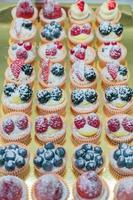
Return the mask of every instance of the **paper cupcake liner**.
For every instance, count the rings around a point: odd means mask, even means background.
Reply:
[[[74,115],[81,114],[85,114],[89,113],[94,112],[94,113],[98,111],[99,106],[99,102],[97,102],[95,106],[91,108],[87,108],[89,109],[84,110],[81,108],[76,108],[71,102],[71,108],[72,112]]]

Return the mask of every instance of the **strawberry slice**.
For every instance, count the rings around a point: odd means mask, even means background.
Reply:
[[[49,78],[50,68],[50,60],[44,61],[43,59],[41,65],[42,72],[41,73],[43,81],[47,82]]]
[[[116,8],[116,4],[115,0],[110,0],[108,4],[108,9],[111,10],[115,9]]]
[[[13,75],[17,80],[20,74],[21,69],[24,63],[24,60],[22,59],[17,59],[11,64],[10,69],[11,67],[11,71]]]
[[[118,65],[109,64],[107,67],[108,68],[108,72],[111,76],[114,81],[117,77],[118,73]]]
[[[82,0],[78,0],[77,5],[81,12],[85,11],[84,10],[85,2]]]

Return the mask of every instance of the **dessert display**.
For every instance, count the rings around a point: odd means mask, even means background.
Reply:
[[[105,91],[105,95],[104,102],[105,100],[104,108],[107,115],[110,114],[110,115],[117,114],[122,114],[127,113],[131,110],[133,102],[132,95],[133,97],[133,91],[130,87],[123,85],[121,86],[112,86],[108,87]]]
[[[51,200],[57,199],[55,200],[67,200],[69,196],[69,191],[67,186],[63,178],[58,175],[52,174],[49,173],[42,176],[35,182],[32,188],[32,199],[35,200],[42,200],[46,199]]]
[[[91,172],[87,172],[78,177],[76,183],[74,184],[73,191],[74,199],[77,200],[85,200],[83,199],[89,200],[93,199],[98,200],[107,200],[109,196],[109,189],[107,183],[93,171],[89,171]]]
[[[85,114],[93,112],[96,112],[98,110],[99,104],[98,96],[97,92],[93,89],[89,88],[85,89],[74,89],[71,94],[71,108],[74,113]]]
[[[48,60],[41,60],[40,63],[40,69],[38,73],[38,78],[39,84],[40,84],[42,88],[46,88],[59,87],[63,87],[65,85],[66,77],[66,73],[63,65],[59,63],[52,63]]]
[[[55,113],[53,113],[53,114],[45,116],[38,116],[35,121],[35,135],[39,142],[43,143],[52,142],[56,143],[60,143],[64,142],[66,134],[66,127],[63,118],[59,115]]]
[[[91,143],[98,143],[101,135],[102,129],[101,121],[100,120],[99,116],[95,113],[89,113],[91,114],[81,115],[81,114],[74,117],[72,128],[72,137],[73,141],[77,144],[81,144],[86,142]]]
[[[121,176],[133,176],[133,146],[131,146],[126,143],[121,143],[117,148],[110,153],[110,164],[111,168],[116,175]]]
[[[78,146],[73,155],[72,162],[73,169],[75,173],[82,174],[85,172],[90,171],[96,171],[96,173],[100,173],[103,169],[104,167],[104,163],[105,161],[102,148],[93,144],[85,143],[85,144]]]
[[[59,146],[57,147],[53,144],[55,143],[48,142],[50,143],[47,143],[42,147],[38,149],[37,148],[36,154],[33,161],[34,163],[35,169],[38,173],[40,175],[46,174],[46,173],[50,172],[52,173],[63,174],[65,170],[66,166],[66,153],[64,148]]]

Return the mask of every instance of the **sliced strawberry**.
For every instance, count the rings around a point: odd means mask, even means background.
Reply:
[[[90,114],[87,119],[88,124],[93,127],[95,128],[99,128],[100,124],[100,120],[98,116],[95,114]]]
[[[115,0],[110,0],[108,3],[108,9],[111,10],[115,9],[116,8],[116,4]]]
[[[108,72],[111,76],[114,81],[117,77],[118,73],[118,68],[119,70],[118,65],[110,64],[107,66]]]
[[[53,114],[50,118],[49,126],[50,124],[51,128],[56,129],[61,129],[63,126],[63,122],[61,118],[58,114]]]
[[[77,5],[81,12],[85,11],[84,10],[84,8],[85,2],[82,0],[78,0]]]
[[[71,35],[75,36],[80,35],[81,31],[80,27],[78,25],[74,25],[71,29]]]
[[[120,128],[120,121],[118,119],[114,118],[113,118],[109,120],[108,119],[107,125],[109,129],[111,132],[115,132],[119,130]]]
[[[49,78],[50,68],[50,61],[49,60],[47,61],[42,60],[41,64],[41,68],[42,72],[41,73],[43,81],[46,81],[47,82]]]
[[[17,80],[20,74],[21,70],[21,69],[24,63],[24,60],[22,59],[18,59],[16,60],[12,63],[10,67],[11,69],[11,71],[13,75]]]
[[[77,129],[80,129],[84,127],[86,123],[86,122],[85,118],[81,115],[77,115],[74,120],[74,123]]]
[[[127,131],[129,132],[133,132],[133,119],[128,119],[127,117],[123,119],[122,124],[123,128]]]

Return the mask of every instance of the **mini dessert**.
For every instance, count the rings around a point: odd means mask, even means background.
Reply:
[[[121,41],[123,32],[123,25],[119,23],[115,24],[111,24],[110,22],[103,21],[105,22],[102,22],[99,26],[96,31],[96,35],[98,40],[98,44],[107,43],[105,42],[109,42],[113,41],[112,42],[116,41],[117,42]]]
[[[73,155],[72,161],[73,171],[79,174],[83,174],[84,172],[91,171],[97,171],[95,172],[99,173],[103,170],[104,166],[104,162],[105,162],[103,154],[103,150],[101,149],[102,148],[93,144],[91,144],[87,143],[89,144],[84,144],[78,147],[75,151]]]
[[[55,42],[58,41],[63,41],[65,39],[66,35],[64,30],[60,24],[61,23],[55,22],[57,21],[53,21],[49,24],[46,24],[41,30],[40,35],[42,43],[47,43],[51,41]]]
[[[13,111],[20,112],[22,112],[21,111],[26,113],[29,114],[31,113],[32,103],[32,91],[31,87],[27,84],[22,84],[18,86],[16,84],[12,83],[9,83],[4,86],[4,91],[2,97],[2,105],[4,113],[8,113]]]
[[[53,142],[58,144],[59,143],[63,143],[65,139],[66,133],[66,129],[65,124],[63,118],[59,115],[55,113],[54,114],[42,116],[38,116],[35,121],[35,135],[39,142],[44,143],[42,144],[49,142]]]
[[[91,23],[95,21],[95,15],[93,9],[90,7],[88,5],[84,0],[78,0],[73,4],[72,4],[68,12],[69,19],[71,24],[80,24]]]
[[[95,69],[91,66],[86,64],[82,61],[79,61],[75,62],[72,66],[72,67],[70,71],[70,79],[72,88],[92,88],[96,89],[97,85],[97,73]]]
[[[128,178],[124,178],[120,180],[119,180],[114,189],[114,200],[123,200],[121,199],[126,200],[132,200],[133,194],[133,177],[126,177]]]
[[[86,44],[79,44],[77,45],[70,50],[70,61],[73,63],[77,61],[83,61],[87,64],[91,64],[93,65],[95,61],[96,56],[96,52],[95,52],[94,48],[88,46],[88,48]]]
[[[39,82],[43,89],[44,88],[61,87],[63,87],[65,84],[66,78],[66,74],[64,68],[64,66],[63,65],[59,63],[55,63],[53,64],[48,60],[41,60],[40,69],[38,74],[38,78]]]
[[[93,171],[89,171],[91,172],[87,172],[78,177],[73,189],[73,193],[74,197],[75,200],[107,200],[109,196],[109,189],[107,183]]]
[[[100,75],[100,77],[102,81],[102,86],[105,88],[111,86],[124,85],[128,85],[129,76],[129,72],[128,68],[123,65],[122,65],[118,63],[112,62],[114,63],[107,63],[105,67],[101,70]]]
[[[42,176],[34,183],[34,184],[32,188],[32,199],[35,200],[67,200],[69,197],[69,191],[67,186],[63,178],[58,175],[52,174],[46,174]]]
[[[120,176],[133,176],[133,146],[129,146],[128,144],[124,143],[120,144],[114,151],[113,149],[110,155],[110,164],[111,168],[115,174],[115,175]]]
[[[24,64],[24,60],[22,59],[17,59],[14,61],[13,62],[6,70],[5,73],[5,82],[8,83],[14,83],[18,85],[22,84],[23,83],[29,84],[32,87],[34,83],[35,75],[35,73],[31,64]]]
[[[105,92],[105,99],[104,110],[107,115],[120,114],[128,113],[131,109],[133,105],[133,90],[127,86],[123,85],[124,86],[112,86],[106,89]]]
[[[45,174],[49,172],[53,173],[62,174],[64,173],[66,166],[66,153],[64,148],[62,147],[55,147],[54,143],[48,143],[44,145],[45,146],[38,149],[34,158],[34,162],[35,170],[41,175]]]
[[[66,13],[64,9],[62,8],[61,7],[59,3],[58,3],[54,0],[45,0],[44,3],[44,5],[39,14],[40,19],[43,25],[44,24],[48,24],[52,21],[55,21],[62,24],[63,26],[66,19]]]
[[[87,23],[87,24],[80,25],[74,24],[70,27],[68,34],[69,43],[68,46],[69,48],[73,48],[75,45],[83,43],[82,44],[92,45],[91,44],[94,38],[94,35],[91,24]]]
[[[35,59],[36,55],[36,52],[35,45],[34,45],[29,42],[19,42],[17,43],[12,43],[9,48],[8,52],[9,58],[9,65],[16,60],[21,60],[19,59],[24,60],[25,65],[26,64],[33,63]]]
[[[9,143],[3,146],[0,146],[0,173],[4,175],[8,175],[21,176],[25,176],[28,171],[29,167],[30,154],[25,145],[24,145],[17,143]]]
[[[99,24],[103,22],[103,21],[107,21],[112,23],[114,24],[119,22],[121,17],[121,13],[119,9],[118,4],[116,0],[107,0],[99,7],[98,7],[95,13],[96,15],[97,24]]]
[[[102,44],[98,49],[99,65],[100,68],[103,68],[106,64],[110,62],[114,62],[114,61],[124,65],[125,63],[125,59],[127,55],[127,50],[125,46],[123,44],[115,42],[109,42]]]
[[[56,88],[50,88],[41,90],[37,92],[37,110],[41,115],[46,114],[54,113],[54,112],[62,115],[63,114],[65,113],[66,107],[66,96],[64,91],[58,87],[54,87]]]
[[[17,177],[13,176],[4,176],[0,178],[0,199],[3,200],[14,200],[14,196],[15,198],[15,200],[28,200],[28,190],[27,186],[23,180]]]
[[[11,14],[14,20],[17,18],[22,18],[32,20],[30,21],[35,22],[38,16],[38,11],[36,7],[34,6],[33,5],[32,1],[30,0],[19,0],[17,6],[12,9]]]
[[[124,142],[128,143],[133,141],[133,117],[129,115],[124,114],[122,115],[116,115],[108,119],[108,121],[106,123],[106,134],[109,140],[115,144],[123,143]]]
[[[72,131],[72,138],[76,144],[81,144],[86,142],[91,143],[98,143],[101,135],[102,128],[99,116],[98,115],[94,113],[91,113],[87,115],[78,115],[74,118],[73,122]]]
[[[19,112],[13,112],[6,115],[1,119],[0,128],[0,135],[3,140],[7,142],[19,142],[26,143],[26,144],[30,141],[31,137],[31,123],[30,118],[26,114]]]
[[[36,29],[35,25],[32,24],[32,21],[20,18],[21,19],[17,19],[12,22],[11,25],[9,33],[10,35],[11,41],[15,42],[24,41],[24,42],[29,41],[27,42],[32,41],[30,42],[34,41],[34,39],[36,35]]]
[[[92,112],[96,112],[97,111],[99,106],[98,95],[96,91],[93,89],[89,88],[87,89],[74,89],[71,94],[71,108],[74,113],[87,114]]]
[[[53,63],[63,63],[65,58],[67,54],[67,52],[65,46],[64,47],[62,43],[57,41],[58,42],[52,42],[45,44],[44,44],[39,47],[38,53],[41,59],[45,59],[44,60],[48,59]]]

